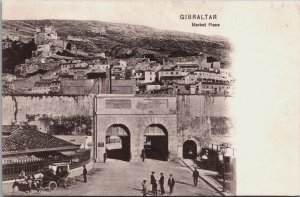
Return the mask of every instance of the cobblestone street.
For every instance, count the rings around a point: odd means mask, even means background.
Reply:
[[[88,172],[88,182],[84,184],[82,176],[76,178],[76,183],[74,189],[67,189],[60,187],[55,191],[49,192],[43,191],[40,193],[34,191],[30,194],[35,196],[46,195],[57,195],[61,196],[76,195],[98,195],[111,196],[115,195],[130,196],[141,196],[141,183],[143,179],[147,179],[147,189],[151,191],[150,179],[151,171],[155,171],[155,177],[158,181],[160,172],[163,172],[165,177],[165,185],[166,195],[169,195],[169,189],[166,182],[171,172],[176,181],[173,196],[184,195],[193,196],[206,195],[221,195],[200,180],[199,180],[197,188],[193,185],[192,172],[187,168],[178,163],[158,161],[149,159],[144,162],[132,163],[116,160],[109,159],[106,163],[97,163],[94,169]],[[12,192],[11,187],[12,184],[2,186],[6,196],[7,195],[29,195],[22,192]],[[152,195],[149,191],[147,195]],[[158,187],[159,192],[160,194],[160,188]]]

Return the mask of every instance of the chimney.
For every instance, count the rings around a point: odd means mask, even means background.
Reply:
[[[112,64],[111,66],[110,64],[108,69],[106,69],[106,76],[108,80],[108,93],[111,94],[112,92],[112,83],[111,74]]]

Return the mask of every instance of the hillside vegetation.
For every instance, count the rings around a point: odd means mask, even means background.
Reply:
[[[154,54],[156,58],[161,60],[163,57],[192,55],[202,53],[214,57],[221,62],[222,67],[230,67],[230,53],[232,48],[229,42],[225,39],[221,37],[214,37],[197,34],[172,31],[166,31],[139,25],[121,24],[96,21],[59,20],[5,20],[3,23],[3,33],[8,33],[17,35],[30,36],[34,36],[35,27],[40,26],[51,25],[56,28],[58,34],[61,38],[65,38],[69,35],[76,36],[90,40],[87,42],[82,43],[79,47],[89,52],[104,52],[109,56],[117,58],[138,57],[145,55]]]

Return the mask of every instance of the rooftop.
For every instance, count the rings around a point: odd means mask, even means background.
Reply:
[[[17,154],[37,152],[61,150],[69,150],[78,149],[75,145],[71,143],[55,137],[51,135],[41,132],[29,126],[23,127],[18,126],[21,128],[13,131],[10,135],[6,137],[2,136],[2,154],[5,155]],[[11,126],[11,129],[7,125],[6,128],[7,130],[13,130],[17,126]]]
[[[161,76],[160,80],[162,81],[163,80],[176,80],[184,78],[186,76],[181,75],[183,76]]]
[[[203,85],[223,85],[232,86],[232,84],[224,82],[202,82]]]

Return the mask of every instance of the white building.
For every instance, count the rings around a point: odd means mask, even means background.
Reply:
[[[97,64],[93,64],[89,65],[89,68],[93,71],[106,72],[106,70],[110,68],[110,65],[109,64],[105,64],[95,63]]]
[[[162,77],[171,77],[186,76],[189,72],[190,71],[186,71],[179,69],[171,68],[173,69],[163,69],[159,71],[158,72],[158,79],[160,82],[161,78]]]
[[[144,72],[145,78],[145,82],[151,82],[155,81],[156,77],[156,75],[155,71],[151,70],[147,70]]]
[[[157,90],[161,89],[161,84],[159,84],[159,83],[154,81],[154,82],[147,83],[146,86],[146,91]]]
[[[70,69],[74,69],[78,68],[76,69],[84,68],[88,67],[88,64],[85,62],[79,62],[75,63],[62,63],[61,66],[61,72],[64,73],[69,73],[74,71],[70,70]]]
[[[119,64],[122,69],[125,70],[127,67],[127,62],[123,60],[119,60]]]

